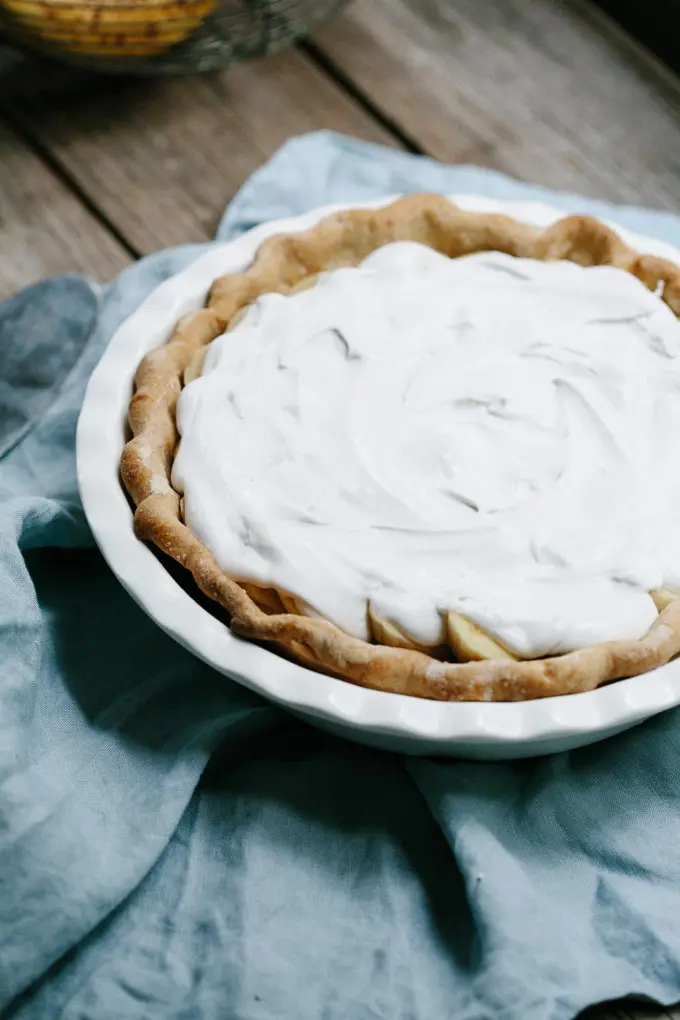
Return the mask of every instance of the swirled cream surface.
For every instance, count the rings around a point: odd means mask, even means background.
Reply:
[[[183,390],[177,411],[181,437],[172,483],[184,494],[185,519],[229,575],[291,592],[349,633],[366,638],[368,605],[418,640],[433,645],[443,637],[443,613],[455,608],[523,657],[560,653],[606,639],[641,637],[657,616],[649,591],[664,586],[680,589],[680,345],[680,325],[661,299],[621,269],[519,259],[492,252],[452,260],[416,243],[394,243],[376,251],[358,267],[329,271],[304,293],[260,297],[237,327],[211,344],[201,377]]]

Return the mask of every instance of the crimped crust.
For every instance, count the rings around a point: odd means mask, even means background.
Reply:
[[[557,657],[530,661],[494,659],[462,663],[442,661],[422,651],[369,643],[349,636],[326,620],[287,612],[277,592],[241,585],[223,573],[211,553],[181,520],[181,500],[169,481],[178,437],[174,413],[186,370],[198,350],[226,330],[235,315],[265,292],[289,293],[314,275],[332,268],[357,264],[378,247],[397,240],[420,241],[453,258],[484,249],[543,260],[566,259],[585,266],[607,264],[627,270],[660,296],[680,318],[680,268],[667,260],[634,252],[617,234],[592,218],[572,215],[545,229],[528,226],[502,215],[464,212],[439,195],[411,195],[378,210],[352,210],[332,214],[306,233],[272,237],[262,244],[252,264],[242,273],[224,276],[214,283],[205,308],[181,320],[167,343],[146,355],[138,369],[128,415],[133,437],[124,450],[121,462],[122,478],[136,505],[135,532],[140,539],[151,541],[190,571],[201,590],[230,613],[232,632],[246,638],[268,642],[300,663],[369,688],[440,700],[520,700],[591,690],[611,680],[640,674],[667,662],[680,651],[680,599],[674,598],[663,610],[647,635],[640,640],[606,642]]]

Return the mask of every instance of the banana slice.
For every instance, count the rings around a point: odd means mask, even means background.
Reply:
[[[447,614],[447,631],[449,643],[458,660],[462,662],[487,660],[492,659],[503,659],[516,660],[517,656],[510,652],[488,635],[481,628],[458,613],[451,611]]]
[[[416,643],[397,626],[393,623],[380,617],[368,602],[368,614],[371,633],[378,644],[401,648],[416,650],[421,650],[421,646]]]
[[[388,646],[423,652],[435,659],[442,660],[449,658],[448,647],[443,641],[435,645],[427,645],[414,639],[393,622],[385,619],[378,614],[369,601],[367,609],[370,631],[376,643]]]
[[[271,614],[278,614],[284,611],[284,607],[281,599],[276,589],[262,586],[249,582],[241,582],[241,586],[245,589],[250,598],[265,612]]]
[[[298,603],[295,597],[285,592],[280,592],[279,596],[286,612],[295,615],[303,615],[298,607]]]
[[[672,591],[671,589],[665,588],[650,591],[650,594],[656,606],[656,607],[660,614],[671,602],[680,597],[680,593]]]
[[[318,615],[310,605],[303,600],[285,591],[279,591],[278,595],[286,611],[291,614],[312,617],[318,617]]]
[[[317,273],[311,274],[290,287],[288,291],[289,296],[311,288],[318,278],[320,274]]]

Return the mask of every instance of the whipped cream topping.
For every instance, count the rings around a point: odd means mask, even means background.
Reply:
[[[327,272],[310,289],[291,296],[261,296],[234,330],[211,342],[201,377],[184,388],[178,405],[179,446],[172,483],[184,496],[185,519],[230,576],[294,593],[313,610],[355,636],[368,638],[367,605],[418,641],[432,646],[442,640],[445,611],[456,609],[524,658],[564,652],[605,639],[642,637],[657,615],[649,591],[664,586],[680,590],[680,459],[674,447],[680,432],[680,324],[662,301],[624,270],[480,253],[452,260],[416,243],[395,243],[376,250],[358,267]]]

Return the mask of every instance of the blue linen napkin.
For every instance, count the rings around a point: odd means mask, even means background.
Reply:
[[[24,1020],[173,1020],[487,1020],[566,1020],[591,1003],[632,993],[667,1003],[680,999],[680,715],[673,711],[598,746],[530,762],[487,764],[399,759],[317,734],[210,670],[162,633],[124,593],[95,549],[82,513],[75,482],[74,429],[87,378],[115,328],[161,280],[178,271],[203,249],[192,245],[144,258],[102,292],[73,275],[46,281],[0,306],[0,1015]],[[680,245],[680,221],[673,216],[550,193],[474,167],[450,167],[323,132],[290,141],[248,182],[227,211],[218,236],[227,239],[263,220],[298,213],[320,204],[423,189],[547,200],[568,210],[592,212]]]

